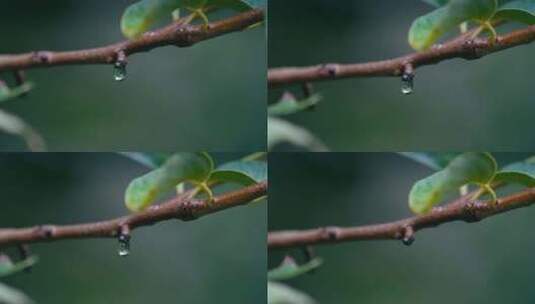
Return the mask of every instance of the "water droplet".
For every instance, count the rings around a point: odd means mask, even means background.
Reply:
[[[122,257],[125,257],[129,255],[130,251],[130,235],[120,234],[118,238],[119,244],[118,255]]]
[[[405,237],[402,239],[402,243],[407,246],[413,245],[412,244],[415,240],[416,239],[412,236],[408,236],[410,237]]]
[[[411,74],[404,73],[401,78],[402,81],[401,92],[406,95],[411,94],[413,91],[413,84],[414,76],[415,75]]]
[[[114,71],[113,75],[115,80],[117,81],[121,81],[125,79],[127,75],[126,67],[126,63],[125,62],[117,61],[114,65]]]

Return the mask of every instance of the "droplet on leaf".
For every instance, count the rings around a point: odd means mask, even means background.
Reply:
[[[119,244],[118,255],[122,257],[125,257],[129,255],[130,253],[130,236],[125,234],[120,234],[118,238]]]
[[[401,78],[402,82],[401,88],[401,92],[406,95],[410,94],[413,92],[414,80],[414,74],[404,73]]]

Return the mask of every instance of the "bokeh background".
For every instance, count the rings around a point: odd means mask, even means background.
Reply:
[[[68,240],[51,243],[35,244],[31,246],[32,252],[40,257],[40,261],[29,274],[21,273],[1,281],[24,291],[38,303],[131,303],[259,303],[258,299],[265,299],[266,239],[266,201],[242,207],[234,208],[189,222],[169,221],[134,230],[132,236],[130,257],[122,258],[117,255],[118,242],[113,239]],[[102,220],[123,215],[128,212],[122,203],[125,188],[131,179],[147,172],[146,168],[118,154],[89,153],[29,154],[5,154],[0,154],[2,194],[2,210],[0,214],[0,227],[22,227],[39,224],[67,224]],[[237,154],[213,154],[218,163],[244,156]]]
[[[535,301],[535,292],[532,286],[535,274],[533,231],[535,208],[523,208],[472,224],[455,222],[417,232],[415,241],[411,247],[404,246],[400,241],[369,241],[315,246],[316,254],[324,259],[324,265],[311,274],[291,280],[289,284],[311,295],[321,303],[347,304],[352,303],[521,303]],[[329,153],[313,154],[271,153],[269,158],[270,174],[269,230],[303,229],[329,225],[350,226],[387,222],[411,216],[407,203],[408,192],[415,181],[431,174],[431,169],[394,153]],[[269,252],[269,268],[275,267],[287,253],[303,259],[300,250],[277,250]],[[500,165],[524,159],[530,154],[495,154]],[[504,190],[506,192],[519,190],[512,187]]]
[[[190,48],[165,47],[129,57],[128,76],[124,82],[113,81],[111,65],[55,67],[28,71],[28,79],[37,86],[26,98],[3,104],[2,108],[22,117],[43,135],[51,151],[181,150],[241,151],[260,150],[265,148],[266,58],[266,28],[262,27],[228,35],[200,43]],[[70,0],[58,0],[51,3],[38,0],[5,0],[0,2],[0,54],[27,52],[37,50],[72,50],[103,46],[123,39],[118,22],[125,8],[136,1],[132,0],[109,1],[103,0],[82,1]],[[21,140],[0,132],[0,150],[27,150]],[[11,75],[0,74],[9,79]]]
[[[309,129],[335,151],[459,150],[530,151],[535,147],[532,135],[535,90],[532,73],[535,68],[533,57],[535,43],[494,54],[476,61],[452,60],[435,65],[418,68],[416,72],[414,93],[406,97],[400,93],[401,80],[397,78],[387,78],[349,79],[316,83],[314,88],[325,97],[316,110],[289,116],[290,120]],[[412,51],[407,42],[407,34],[413,20],[419,16],[431,11],[432,7],[419,0],[382,0],[341,0],[337,1],[321,0],[299,1],[269,0],[268,67],[295,66],[304,66],[331,62],[350,63],[380,60],[400,56]],[[274,102],[280,97],[282,89],[269,91],[269,101]],[[508,31],[521,25],[503,27],[500,32]],[[299,93],[299,87],[288,88]],[[287,150],[292,148],[284,146],[278,150]]]

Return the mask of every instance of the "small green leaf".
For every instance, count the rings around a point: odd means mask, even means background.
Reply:
[[[11,275],[24,270],[28,268],[33,266],[38,260],[39,259],[35,256],[31,256],[23,260],[16,263],[14,263],[6,256],[1,256],[0,254],[0,277],[3,277]]]
[[[156,168],[162,165],[173,153],[164,153],[156,152],[152,153],[142,152],[120,152],[118,153],[130,159],[150,168]]]
[[[444,168],[456,157],[462,153],[456,152],[400,152],[400,154],[406,157],[424,165],[430,168],[435,170],[439,170]]]
[[[268,294],[268,304],[313,304],[317,303],[316,301],[306,294],[293,288],[281,283],[273,282],[268,281],[268,288],[267,286]]]
[[[271,149],[275,146],[282,143],[288,143],[308,149],[312,151],[327,151],[326,146],[319,140],[314,137],[310,132],[303,128],[292,124],[284,120],[273,117],[268,117],[268,148]]]
[[[210,183],[235,183],[244,186],[248,186],[267,180],[267,163],[262,161],[234,161],[222,165],[215,169],[212,173],[209,180]]]
[[[415,20],[412,25],[409,32],[409,44],[416,50],[425,50],[435,43],[442,35],[455,28],[465,21],[476,21],[482,23],[489,21],[495,13],[497,8],[497,0],[451,0],[446,5],[439,8],[426,15],[420,17]]]
[[[268,107],[268,114],[277,116],[288,115],[303,111],[308,109],[318,104],[321,100],[321,96],[318,94],[314,94],[307,98],[302,100],[298,100],[291,94],[284,94],[282,98],[276,103]]]
[[[251,4],[245,1],[239,0],[142,0],[133,4],[126,9],[121,19],[121,29],[123,33],[127,38],[132,39],[138,37],[152,27],[159,21],[167,19],[170,21],[173,14],[177,9],[184,9],[189,12],[193,10],[202,10],[205,14],[226,8],[238,11],[244,11],[252,8],[253,5],[260,1],[250,1]],[[208,8],[210,10],[204,10]]]
[[[442,170],[437,172],[430,176],[415,183],[412,188],[409,195],[409,207],[414,213],[421,214],[430,211],[433,206],[442,201],[445,195],[456,191],[461,187],[468,184],[487,185],[493,180],[497,170],[497,165],[495,160],[489,153],[481,152],[469,152],[460,155],[454,159]]]
[[[286,280],[294,278],[300,276],[320,267],[324,261],[320,258],[315,258],[306,263],[302,265],[298,265],[293,258],[287,256],[283,261],[277,268],[273,269],[268,272],[268,280],[275,280],[277,281],[282,280]]]
[[[190,182],[196,184],[200,184],[206,182],[213,170],[213,162],[210,156],[206,153],[176,153],[170,157],[158,168],[146,174],[131,181],[125,193],[125,203],[128,209],[135,212],[143,210],[153,203],[162,194],[171,190],[176,189],[176,186],[184,182]]]
[[[535,0],[518,0],[514,1],[508,1],[503,5],[499,7],[493,19],[500,20],[505,20],[514,21],[530,25],[535,24]]]
[[[421,0],[426,3],[427,3],[436,7],[440,7],[445,5],[450,1],[448,0]]]
[[[498,182],[511,183],[520,184],[529,187],[535,187],[535,157],[534,157],[522,162],[514,163],[504,167],[496,174],[495,181]]]
[[[12,99],[16,98],[24,94],[29,92],[33,87],[33,83],[25,83],[17,87],[11,88],[6,87],[8,86],[0,86],[0,102],[3,102]]]
[[[30,150],[35,151],[44,151],[46,147],[45,143],[41,136],[29,125],[23,120],[19,117],[2,110],[0,110],[0,131],[10,134],[20,136],[25,140],[27,145]]]
[[[0,303],[5,304],[30,304],[34,303],[30,298],[20,291],[16,289],[0,283]]]

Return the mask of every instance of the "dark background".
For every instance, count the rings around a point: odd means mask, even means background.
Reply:
[[[113,81],[111,65],[55,67],[28,71],[28,78],[37,85],[27,98],[8,102],[2,108],[22,117],[43,135],[51,151],[181,150],[246,151],[265,149],[266,124],[265,119],[266,27],[261,27],[228,35],[200,43],[190,48],[164,47],[129,57],[128,76],[124,82]],[[98,47],[122,40],[119,23],[124,10],[133,0],[108,1],[104,0],[81,1],[69,0],[42,1],[38,0],[5,0],[0,2],[0,53],[18,53],[39,50],[71,50]],[[21,140],[0,132],[0,150],[27,150]],[[0,74],[9,79],[11,75]]]
[[[535,146],[532,136],[533,114],[535,110],[533,76],[535,43],[500,52],[475,61],[456,59],[416,69],[415,93],[406,97],[400,93],[401,80],[397,78],[346,79],[315,84],[316,90],[324,96],[322,103],[313,111],[290,116],[290,120],[311,130],[334,151],[465,150],[531,151]],[[408,31],[413,20],[419,16],[431,11],[432,7],[418,0],[385,0],[381,1],[367,0],[318,0],[300,1],[270,0],[269,5],[269,67],[294,66],[305,66],[331,62],[350,63],[373,61],[392,58],[412,52],[407,40]],[[270,90],[269,99],[272,103],[279,99],[282,89]],[[518,26],[509,26],[499,30],[506,31]]]
[[[32,245],[31,250],[41,258],[30,274],[21,273],[2,281],[23,290],[39,304],[52,303],[131,303],[258,303],[258,299],[265,299],[266,239],[266,202],[262,201],[247,206],[234,208],[190,222],[168,221],[134,230],[132,236],[130,257],[122,258],[117,255],[118,242],[114,239],[69,240]],[[0,154],[2,194],[2,210],[0,214],[0,227],[22,227],[40,224],[68,224],[103,220],[123,215],[128,213],[123,203],[124,190],[131,179],[147,172],[147,168],[116,154],[89,153],[29,154]],[[215,157],[218,163],[235,159],[243,155],[218,153]]]
[[[532,253],[535,248],[533,233],[535,208],[526,208],[489,218],[481,222],[472,224],[455,222],[417,232],[413,246],[406,247],[399,241],[368,241],[319,246],[315,246],[316,253],[324,259],[324,265],[311,274],[289,281],[291,285],[311,295],[322,303],[348,304],[353,303],[445,303],[527,303],[535,300],[535,292],[531,284],[535,279],[535,266]],[[270,178],[269,230],[304,229],[330,225],[351,226],[393,221],[410,216],[407,199],[410,188],[415,181],[431,174],[431,170],[418,163],[393,153],[353,153],[307,154],[271,153],[269,158]],[[269,252],[269,265],[271,269],[280,262],[284,254],[289,253],[302,260],[302,253],[298,250],[276,250]],[[530,154],[495,154],[500,165],[527,158]],[[511,186],[505,192],[519,190]]]

